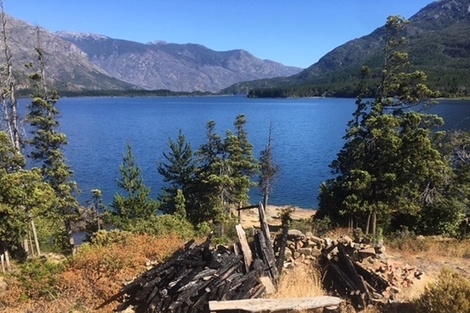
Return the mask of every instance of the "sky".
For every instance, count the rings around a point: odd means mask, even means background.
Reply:
[[[408,19],[433,0],[220,0],[3,0],[5,12],[14,17],[51,31],[69,31],[99,34],[114,38],[146,43],[159,40],[174,43],[197,43],[216,51],[243,49],[262,59],[269,59],[287,65],[305,68],[315,63],[324,55],[336,47],[350,40],[366,35],[384,24],[388,15],[400,15]]]

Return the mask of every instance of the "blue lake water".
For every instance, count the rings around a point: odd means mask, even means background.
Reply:
[[[68,136],[69,144],[64,151],[75,174],[74,178],[82,192],[78,197],[83,205],[91,196],[90,189],[101,189],[106,203],[110,203],[114,194],[118,191],[116,181],[119,176],[119,168],[127,140],[131,143],[135,157],[142,169],[145,182],[152,190],[152,194],[155,198],[164,184],[156,169],[157,162],[161,161],[163,151],[168,151],[168,138],[176,138],[180,128],[195,151],[205,140],[205,125],[210,119],[217,122],[216,130],[223,137],[227,129],[232,129],[236,115],[243,113],[247,118],[246,128],[257,157],[267,143],[270,123],[273,127],[273,143],[275,162],[281,167],[269,203],[277,205],[295,205],[308,208],[316,208],[319,185],[331,176],[329,166],[343,144],[342,136],[355,108],[355,99],[316,98],[284,99],[250,99],[242,97],[133,97],[129,98],[63,98],[57,103],[61,112],[60,130]],[[447,128],[470,129],[470,101],[442,101],[430,111],[445,117]],[[257,189],[251,191],[251,201],[256,204],[261,198]],[[21,103],[27,103],[28,99],[22,99]]]

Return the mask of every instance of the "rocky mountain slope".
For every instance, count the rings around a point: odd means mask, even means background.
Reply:
[[[46,70],[51,86],[61,91],[106,90],[157,89],[165,89],[173,91],[209,91],[214,92],[238,82],[280,76],[289,76],[299,72],[300,68],[290,67],[268,60],[260,60],[244,50],[217,52],[200,45],[192,44],[183,45],[159,42],[146,44],[111,38],[100,35],[69,33],[52,33],[40,27],[40,45],[45,54]],[[12,54],[12,60],[16,79],[22,90],[29,87],[28,76],[32,70],[24,68],[25,64],[38,59],[35,50],[37,46],[37,27],[13,17],[6,16],[8,44]],[[0,53],[0,63],[4,63],[3,53]],[[4,43],[0,42],[0,51],[3,51]]]
[[[40,47],[45,52],[47,78],[54,87],[60,90],[103,89],[130,89],[136,87],[131,84],[120,81],[107,75],[105,71],[89,61],[86,54],[73,44],[58,37],[45,29],[39,28]],[[37,28],[27,23],[6,15],[6,28],[8,39],[8,44],[12,57],[13,69],[17,81],[23,89],[29,87],[28,76],[32,70],[24,68],[26,63],[37,61],[37,54],[35,50],[38,42],[38,33]],[[4,43],[2,39],[0,43],[1,55],[0,62],[4,63]]]
[[[276,62],[268,60],[260,60],[244,50],[237,50],[218,52],[197,44],[177,44],[162,42],[157,42],[145,44],[119,39],[115,39],[104,36],[90,34],[63,32],[58,32],[58,36],[74,44],[87,54],[89,60],[112,77],[138,86],[145,89],[168,89],[174,91],[218,91],[237,82],[251,80],[281,76],[288,76],[298,73],[301,69],[294,67],[288,67]]]
[[[429,4],[409,19],[406,36],[408,40],[406,49],[409,53],[410,59],[415,68],[424,70],[428,75],[428,80],[430,87],[441,91],[443,95],[451,95],[458,96],[470,94],[470,35],[470,0],[440,0]],[[354,96],[355,91],[360,74],[360,68],[364,65],[368,65],[377,76],[380,71],[385,30],[381,26],[368,35],[360,38],[354,39],[334,49],[321,58],[318,62],[299,73],[287,78],[268,80],[263,80],[247,83],[238,84],[225,90],[225,92],[246,92],[250,89],[270,88],[275,89],[283,88],[286,95],[321,95]]]

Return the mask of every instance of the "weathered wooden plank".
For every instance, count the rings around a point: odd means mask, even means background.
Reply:
[[[237,224],[239,225],[236,225],[236,229],[239,241],[243,255],[245,268],[246,272],[248,272],[253,261],[252,251],[251,250],[247,240],[245,232],[241,224]]]
[[[320,296],[316,297],[293,298],[279,299],[250,299],[226,301],[209,301],[209,310],[214,313],[236,311],[249,313],[264,312],[262,313],[274,312],[278,313],[321,308],[332,306],[336,306],[344,302],[340,298],[328,296]]]
[[[276,260],[274,254],[273,244],[270,235],[269,227],[267,221],[264,208],[262,204],[260,203],[258,208],[260,221],[261,230],[264,237],[265,245],[263,248],[263,252],[266,256],[266,260],[269,267],[269,270],[274,281],[277,284],[279,280],[279,273],[277,267]]]

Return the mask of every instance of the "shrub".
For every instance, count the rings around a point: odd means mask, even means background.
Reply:
[[[422,295],[415,303],[416,312],[421,313],[436,312],[443,313],[466,312],[470,312],[470,281],[454,272],[448,269],[444,268],[441,272],[435,284],[428,286]]]
[[[165,236],[175,234],[182,238],[187,239],[193,238],[195,234],[194,228],[190,222],[185,218],[180,217],[182,216],[171,214],[164,214],[162,215],[155,215],[149,218],[143,219],[133,219],[130,224],[126,226],[126,230],[138,234],[149,234],[157,236]]]
[[[56,284],[56,275],[64,270],[64,265],[61,263],[52,262],[45,258],[36,258],[21,264],[19,272],[17,274],[17,279],[20,283],[23,291],[22,296],[23,300],[30,299],[38,299],[43,297],[50,298],[54,298],[58,292]]]
[[[79,248],[76,255],[70,259],[68,269],[58,277],[58,284],[63,297],[70,299],[75,303],[80,303],[89,308],[96,307],[116,293],[121,288],[123,283],[131,280],[146,269],[147,264],[161,261],[175,250],[183,245],[184,241],[175,235],[162,236],[158,237],[147,234],[133,234],[129,232],[115,230],[111,231],[99,231],[92,236],[90,241]],[[110,312],[115,303],[103,308],[100,312]]]
[[[313,222],[313,233],[318,236],[324,236],[328,231],[332,229],[332,224],[331,220],[329,216],[325,216],[322,218],[315,218],[315,216],[314,215]]]

